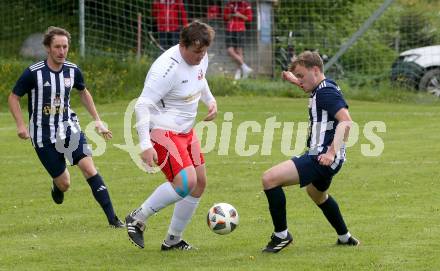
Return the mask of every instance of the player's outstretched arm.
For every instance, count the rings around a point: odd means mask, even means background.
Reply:
[[[107,140],[112,138],[112,133],[109,129],[105,127],[100,118],[97,111],[92,97],[90,93],[87,89],[83,89],[85,90],[79,91],[80,95],[80,99],[82,103],[95,121],[95,128],[99,134],[100,134]]]
[[[301,86],[298,79],[292,72],[288,71],[283,71],[282,74],[282,79],[287,81],[293,84],[299,86],[297,87],[301,87]]]
[[[19,138],[23,139],[27,139],[30,137],[29,132],[24,121],[19,101],[20,97],[13,93],[11,93],[8,98],[8,102],[10,111],[16,123],[17,129],[17,134]]]

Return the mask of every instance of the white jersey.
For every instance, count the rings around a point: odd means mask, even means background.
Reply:
[[[182,57],[178,45],[172,47],[159,56],[152,65],[146,77],[143,90],[141,95],[138,99],[135,109],[137,118],[137,128],[140,141],[141,149],[144,150],[152,147],[149,134],[151,129],[162,129],[182,133],[186,133],[190,131],[195,123],[198,107],[198,103],[200,99],[207,105],[215,100],[211,92],[205,77],[208,66],[208,57],[206,53],[199,65],[188,65]]]

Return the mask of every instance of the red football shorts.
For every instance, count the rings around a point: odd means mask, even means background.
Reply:
[[[200,146],[200,142],[192,128],[189,133],[178,133],[170,131],[158,129],[153,129],[150,134],[151,140],[158,156],[158,164],[168,181],[172,182],[175,176],[180,173],[181,170],[189,166],[197,167],[205,163],[204,158]]]

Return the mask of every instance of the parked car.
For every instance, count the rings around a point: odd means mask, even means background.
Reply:
[[[392,65],[391,80],[395,82],[402,83],[419,90],[426,91],[440,97],[440,45],[432,46],[417,48],[402,52]]]

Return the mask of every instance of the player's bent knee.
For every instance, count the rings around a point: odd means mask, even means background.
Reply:
[[[62,192],[66,192],[70,187],[70,182],[66,182],[68,183],[64,183],[60,185],[57,185],[57,186]]]
[[[63,191],[61,192],[67,192],[65,191],[69,190],[70,186],[70,181],[69,179],[65,179],[67,180],[57,181],[56,184],[59,190]]]
[[[188,174],[187,170],[183,169],[179,174],[180,174],[181,180],[181,185],[177,186],[174,187],[177,194],[183,198],[190,194],[195,188],[197,184],[197,180],[195,174]]]
[[[325,202],[327,198],[326,196],[322,197],[314,197],[310,196],[310,197],[313,201],[315,204],[319,205]]]
[[[62,191],[62,192],[66,192],[70,187],[70,176],[68,172],[69,171],[65,171],[64,173],[59,176],[55,178],[54,179],[55,182],[58,189]]]
[[[325,192],[318,191],[312,184],[309,184],[306,188],[306,190],[309,196],[314,202],[315,204],[319,205],[326,201],[327,197],[327,193]]]
[[[262,184],[264,189],[266,190],[272,188],[273,184],[270,172],[267,171],[263,174],[262,179]]]

